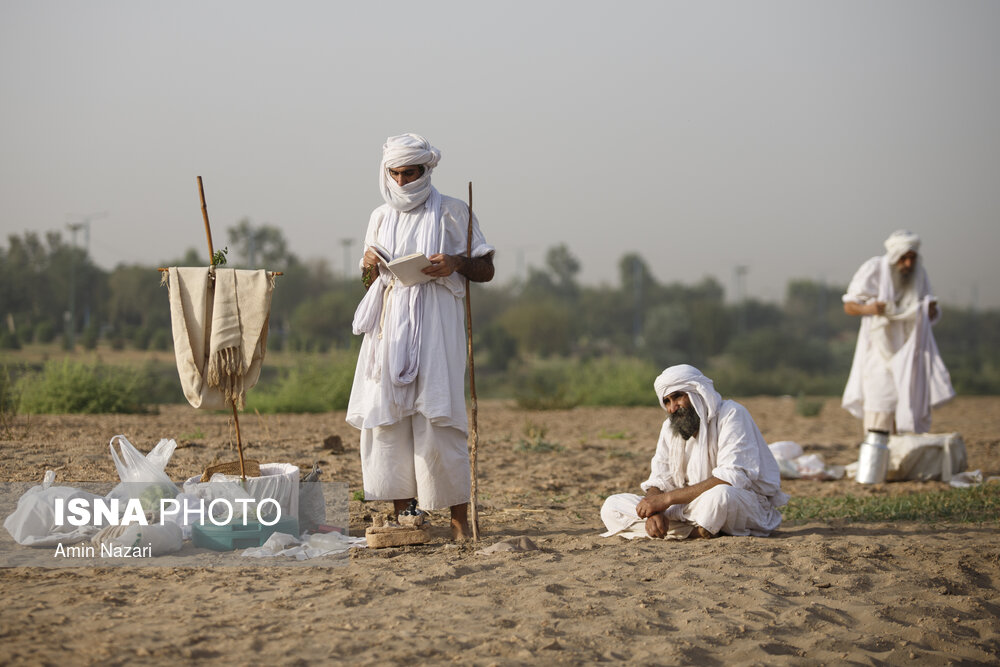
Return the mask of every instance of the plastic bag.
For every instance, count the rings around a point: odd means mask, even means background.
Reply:
[[[152,522],[152,513],[146,516],[150,524],[144,525],[137,524],[107,526],[91,538],[91,543],[99,548],[102,544],[110,549],[113,556],[115,548],[131,550],[137,547],[147,551],[142,557],[155,557],[175,552],[181,549],[183,545],[182,527],[175,523],[167,522],[160,524]],[[105,550],[101,549],[100,553],[105,556]]]
[[[147,456],[137,449],[122,435],[115,435],[109,443],[112,458],[122,482],[108,494],[107,499],[126,500],[130,498],[138,498],[144,511],[159,511],[161,498],[175,498],[179,490],[166,474],[164,470],[176,446],[175,440],[162,439]],[[116,440],[119,446],[120,454],[115,451]]]
[[[63,525],[55,525],[55,500],[61,498],[67,503],[74,498],[86,498],[90,502],[101,497],[76,488],[65,486],[53,486],[55,472],[49,469],[44,475],[42,484],[31,488],[22,495],[14,512],[5,519],[4,527],[17,543],[26,546],[49,546],[61,543],[70,544],[85,540],[99,530],[93,526],[75,526],[67,522]]]
[[[299,513],[299,467],[290,463],[260,463],[261,477],[248,477],[245,482],[238,476],[216,473],[209,482],[200,482],[200,476],[193,476],[183,483],[183,492],[204,500],[207,506],[215,499],[227,500],[228,504],[219,504],[214,509],[214,517],[220,520],[220,514],[228,513],[228,506],[233,508],[235,518],[242,520],[243,512],[243,504],[237,501],[244,499],[255,499],[255,503],[246,506],[250,520],[256,520],[258,511],[261,518],[269,521],[276,518],[275,509],[272,503],[264,503],[264,499],[271,499],[279,504],[281,518],[297,518]]]

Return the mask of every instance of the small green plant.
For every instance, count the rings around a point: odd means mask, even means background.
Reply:
[[[215,266],[222,266],[227,264],[228,246],[214,252],[212,259],[212,264]]]
[[[360,490],[356,490],[351,493],[351,500],[359,501],[364,502],[365,500],[364,491]]]
[[[623,431],[609,432],[602,429],[598,434],[598,438],[602,439],[613,440],[623,440],[629,437],[627,433]]]
[[[800,392],[797,397],[796,402],[796,412],[799,416],[808,417],[815,417],[819,415],[822,410],[824,403],[823,399],[808,399],[805,394]]]
[[[557,452],[563,451],[564,448],[559,444],[550,442],[545,439],[547,431],[544,427],[538,426],[527,420],[523,429],[523,436],[515,447],[515,451],[520,452],[542,453]]]
[[[203,432],[199,427],[193,431],[179,435],[178,439],[183,442],[189,442],[201,439],[203,439],[205,436]]]

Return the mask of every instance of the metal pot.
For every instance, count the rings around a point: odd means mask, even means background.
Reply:
[[[885,482],[889,465],[888,433],[880,431],[869,431],[867,436],[860,446],[859,464],[856,476],[856,481],[863,484],[876,484]]]

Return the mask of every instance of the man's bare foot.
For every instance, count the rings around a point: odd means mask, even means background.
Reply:
[[[451,506],[451,527],[452,539],[455,541],[464,541],[472,538],[473,536],[468,519],[468,503],[465,503],[457,505]]]
[[[468,521],[461,522],[454,519],[452,519],[450,524],[453,541],[464,541],[472,539],[473,535]]]
[[[711,533],[706,529],[700,526],[696,525],[689,536],[689,539],[710,539],[716,537],[716,534]]]

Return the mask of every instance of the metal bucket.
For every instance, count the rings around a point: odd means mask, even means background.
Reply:
[[[863,484],[876,484],[885,482],[889,464],[888,433],[877,431],[869,431],[865,441],[861,443],[858,468],[856,476],[856,481]]]

